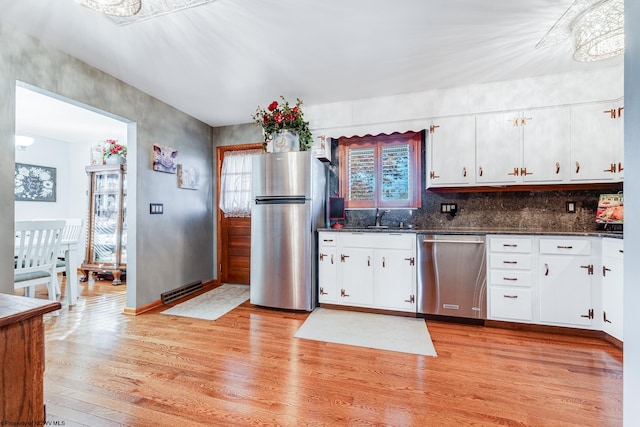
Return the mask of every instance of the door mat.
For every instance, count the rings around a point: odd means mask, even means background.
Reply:
[[[209,320],[215,320],[238,306],[249,299],[249,285],[224,284],[214,289],[161,312],[161,314],[165,314]]]
[[[293,337],[356,346],[436,357],[438,357],[432,342],[424,319],[412,318],[398,316],[316,308],[297,331]]]

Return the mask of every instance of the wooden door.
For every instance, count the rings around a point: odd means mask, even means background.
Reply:
[[[263,148],[261,143],[221,147],[217,147],[217,199],[216,206],[218,222],[217,227],[217,243],[218,277],[219,283],[250,284],[250,263],[251,241],[251,218],[228,218],[220,208],[220,188],[222,165],[225,153],[232,151],[254,150]]]

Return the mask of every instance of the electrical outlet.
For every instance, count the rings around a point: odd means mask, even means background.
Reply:
[[[446,203],[448,204],[443,203],[442,205],[441,203],[441,213],[451,213],[455,214],[456,211],[457,213],[457,204],[453,203]]]
[[[569,213],[576,213],[576,202],[574,201],[567,201],[566,204],[566,212]]]

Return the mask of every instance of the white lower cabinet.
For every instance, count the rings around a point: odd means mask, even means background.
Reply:
[[[591,254],[591,241],[587,239],[555,239],[540,238],[539,276],[539,289],[540,295],[539,310],[541,323],[575,327],[590,327],[594,325],[595,313],[592,297],[593,289],[594,264]]]
[[[598,330],[608,327],[612,328],[621,314],[617,307],[622,301],[614,289],[606,297],[602,297],[603,283],[598,274],[599,269],[607,273],[612,282],[622,282],[615,275],[623,269],[611,261],[604,261],[611,265],[611,271],[606,271],[601,264],[600,250],[603,239],[598,237],[564,236],[488,235],[487,239],[489,319],[496,320]],[[607,298],[610,298],[611,324],[601,321],[607,306]]]
[[[604,238],[602,242],[602,325],[603,331],[621,341],[623,341],[623,239]]]
[[[415,312],[416,276],[415,258],[416,254],[415,235],[410,233],[319,232],[319,303],[354,306],[400,311]],[[324,243],[328,240],[335,242],[335,247],[327,247]],[[334,264],[330,264],[330,253],[334,255]]]
[[[533,263],[532,247],[534,238],[527,236],[487,236],[488,281],[488,318],[495,320],[529,322],[534,320],[533,314],[534,300],[532,267]]]
[[[319,303],[335,303],[337,298],[337,274],[338,260],[335,236],[333,234],[320,232],[318,242],[318,271],[319,293]]]

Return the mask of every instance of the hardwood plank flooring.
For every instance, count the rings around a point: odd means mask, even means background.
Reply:
[[[106,282],[84,283],[79,303],[70,309],[64,305],[59,316],[45,316],[46,344],[45,399],[49,421],[64,421],[66,426],[301,426],[359,426],[622,426],[622,352],[608,342],[592,338],[575,337],[430,321],[426,321],[437,352],[437,358],[361,348],[292,338],[308,314],[259,308],[247,302],[214,322],[160,314],[164,307],[135,317],[124,315],[125,289]]]

